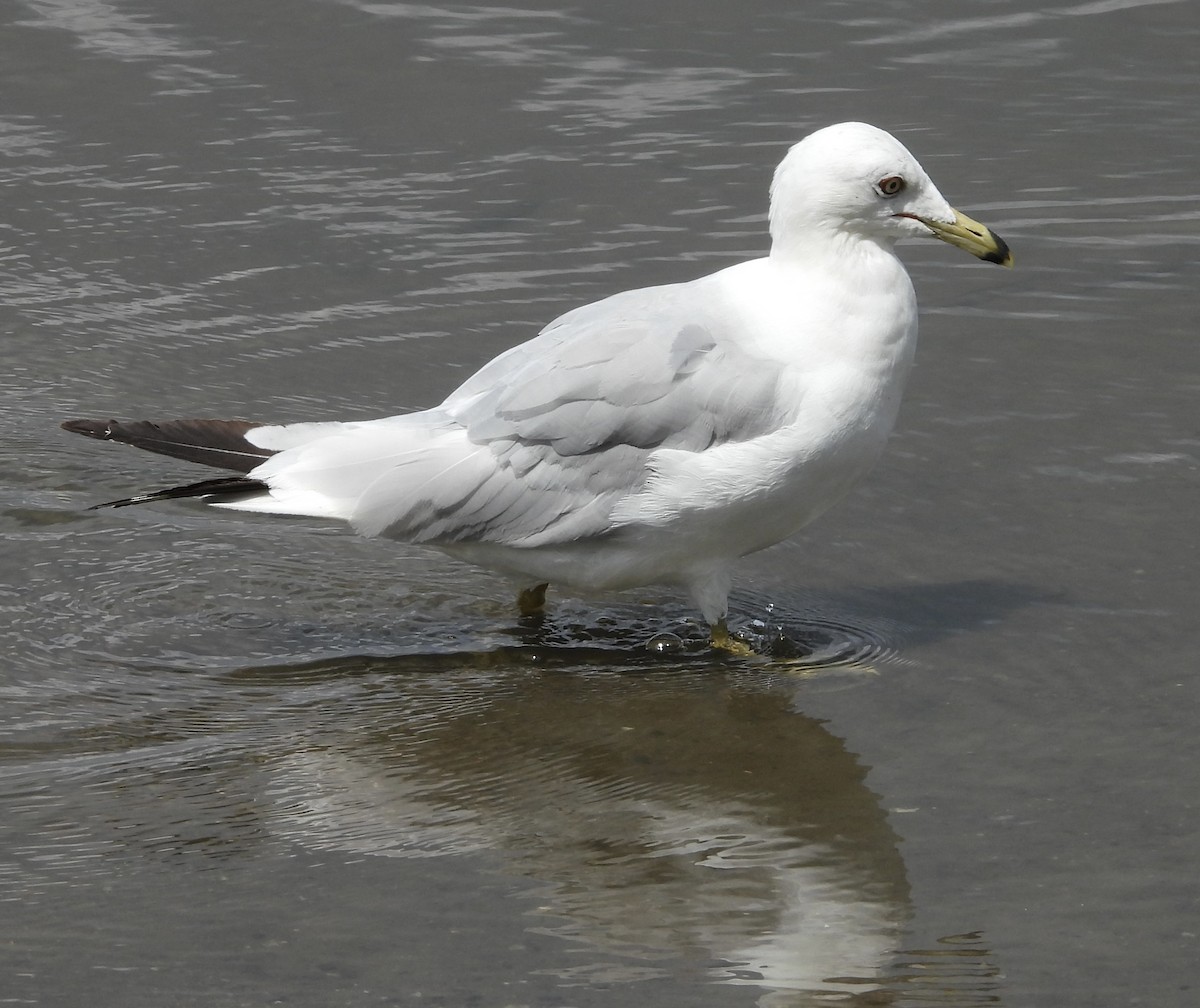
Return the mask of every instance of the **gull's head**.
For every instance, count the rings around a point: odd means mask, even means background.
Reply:
[[[989,229],[951,207],[910,152],[889,133],[867,124],[848,122],[820,129],[793,146],[777,168],[771,190],[770,227],[775,255],[841,239],[863,239],[888,248],[901,238],[933,235],[984,260],[1011,267],[1012,258],[1006,243]]]

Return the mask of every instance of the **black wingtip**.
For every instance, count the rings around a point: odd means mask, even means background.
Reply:
[[[260,447],[247,440],[246,434],[263,424],[241,420],[187,419],[160,421],[127,421],[91,419],[74,419],[60,423],[63,430],[98,440],[124,443],[152,452],[204,465],[248,473],[272,455],[274,451]]]
[[[108,440],[112,438],[112,429],[115,421],[111,420],[106,421],[78,419],[66,421],[60,424],[62,430],[102,440]]]
[[[210,498],[212,502],[233,502],[267,491],[268,485],[262,481],[241,477],[227,477],[212,479],[137,495],[133,497],[88,506],[89,511],[111,508],[120,508],[163,500],[191,498]]]

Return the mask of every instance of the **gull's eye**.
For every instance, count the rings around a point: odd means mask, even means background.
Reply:
[[[876,187],[878,192],[885,197],[892,197],[897,195],[905,189],[906,183],[903,177],[897,175],[883,178],[878,182]]]

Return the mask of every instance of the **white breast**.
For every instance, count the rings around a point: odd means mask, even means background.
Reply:
[[[777,363],[786,412],[778,429],[754,440],[726,444],[698,453],[661,449],[650,457],[655,476],[642,491],[623,500],[612,514],[615,523],[627,526],[671,527],[674,533],[735,557],[784,539],[837,502],[875,463],[893,426],[916,343],[916,307],[912,287],[897,258],[872,246],[855,269],[822,270],[764,259],[738,265],[711,278],[728,292],[729,310],[741,319],[756,354]],[[856,277],[855,285],[846,285],[846,275]]]

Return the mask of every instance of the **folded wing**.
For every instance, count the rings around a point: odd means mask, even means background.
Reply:
[[[715,445],[756,437],[777,427],[777,372],[724,336],[717,312],[707,311],[694,283],[627,292],[569,313],[547,327],[537,338],[510,351],[483,368],[434,411],[460,429],[445,428],[425,452],[383,473],[362,495],[352,521],[363,530],[410,540],[443,543],[483,541],[530,547],[599,535],[613,528],[612,511],[618,501],[644,487],[651,455],[661,447],[699,453]]]
[[[212,504],[244,510],[345,519],[364,534],[438,544],[484,542],[531,547],[589,538],[613,530],[615,505],[645,487],[654,453],[661,449],[700,453],[714,446],[758,437],[778,426],[777,372],[726,336],[720,312],[706,303],[704,290],[695,283],[627,292],[570,312],[549,325],[538,337],[495,358],[435,409],[365,422],[266,425],[240,421],[186,420],[163,422],[70,421],[63,427],[89,437],[124,442],[164,455],[250,474],[245,481],[209,481],[116,502],[122,504],[180,496],[206,496]]]

